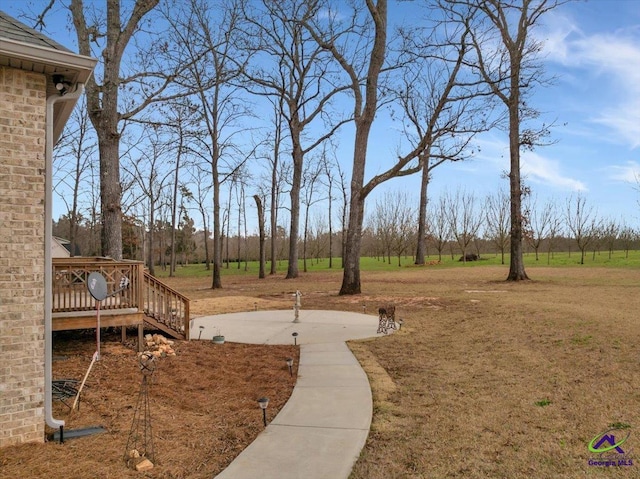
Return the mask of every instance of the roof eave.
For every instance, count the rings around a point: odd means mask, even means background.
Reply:
[[[76,73],[77,77],[68,80],[75,82],[86,83],[97,63],[97,59],[69,52],[51,49],[9,39],[4,38],[0,38],[0,56],[4,56],[17,58],[35,63],[51,66],[61,69],[65,69],[70,70]]]
[[[95,58],[79,55],[72,52],[47,48],[6,38],[0,38],[0,64],[28,71],[32,71],[48,75],[61,74],[71,85],[74,89],[76,84],[81,83],[85,84],[90,77],[97,62]],[[76,101],[62,102],[55,110],[53,122],[53,131],[54,143],[61,136],[63,129],[75,106]],[[48,95],[59,94],[48,88]]]

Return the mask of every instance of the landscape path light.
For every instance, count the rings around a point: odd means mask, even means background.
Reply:
[[[200,340],[201,338],[202,333],[204,329],[204,325],[200,325],[199,328],[200,330],[198,339]]]
[[[292,378],[292,369],[294,361],[294,359],[292,358],[287,358],[286,361],[286,363],[289,369],[290,375]]]
[[[263,412],[263,422],[265,427],[267,426],[266,411],[269,401],[268,397],[263,397],[258,399],[258,403]]]
[[[294,339],[294,345],[297,345],[297,338],[298,334],[297,332],[293,332],[292,335]]]

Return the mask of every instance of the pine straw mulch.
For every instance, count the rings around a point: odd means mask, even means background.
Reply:
[[[159,358],[148,388],[150,406],[155,468],[143,473],[127,468],[124,457],[137,403],[140,396],[142,381],[138,358],[132,344],[125,346],[120,344],[118,333],[106,338],[101,348],[101,360],[95,362],[82,392],[79,410],[72,411],[59,401],[54,401],[54,417],[66,420],[65,432],[82,427],[103,426],[107,433],[66,440],[64,444],[52,441],[41,444],[27,444],[0,449],[0,477],[13,477],[116,478],[136,477],[161,478],[211,478],[221,471],[263,430],[262,414],[256,399],[265,396],[269,398],[268,419],[273,418],[289,398],[294,386],[296,374],[290,375],[284,359],[292,356],[298,364],[299,350],[293,346],[246,345],[231,343],[216,345],[209,341],[175,342],[176,357]],[[72,378],[81,381],[90,365],[95,346],[94,332],[56,333],[54,337],[54,378]]]

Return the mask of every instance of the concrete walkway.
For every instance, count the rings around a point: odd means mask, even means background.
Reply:
[[[209,339],[219,332],[225,336],[226,341],[257,344],[294,344],[293,332],[297,332],[296,342],[300,345],[300,359],[297,382],[289,401],[265,429],[217,478],[222,479],[325,479],[339,479],[348,477],[368,435],[372,414],[372,400],[370,386],[366,375],[346,345],[346,340],[375,337],[379,318],[369,315],[336,311],[300,311],[300,323],[293,323],[293,311],[265,311],[219,315],[196,318],[192,321],[191,330],[195,339],[202,330],[202,339]]]

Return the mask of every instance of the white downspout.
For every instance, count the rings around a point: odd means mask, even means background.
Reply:
[[[45,225],[44,232],[45,242],[44,275],[44,338],[45,342],[44,387],[44,410],[46,424],[52,428],[62,428],[65,424],[64,420],[54,419],[52,404],[52,279],[52,199],[53,195],[52,191],[53,185],[52,177],[53,143],[53,118],[54,104],[58,102],[78,100],[84,90],[84,84],[79,83],[74,91],[61,96],[54,95],[46,99],[46,133],[45,156]]]

